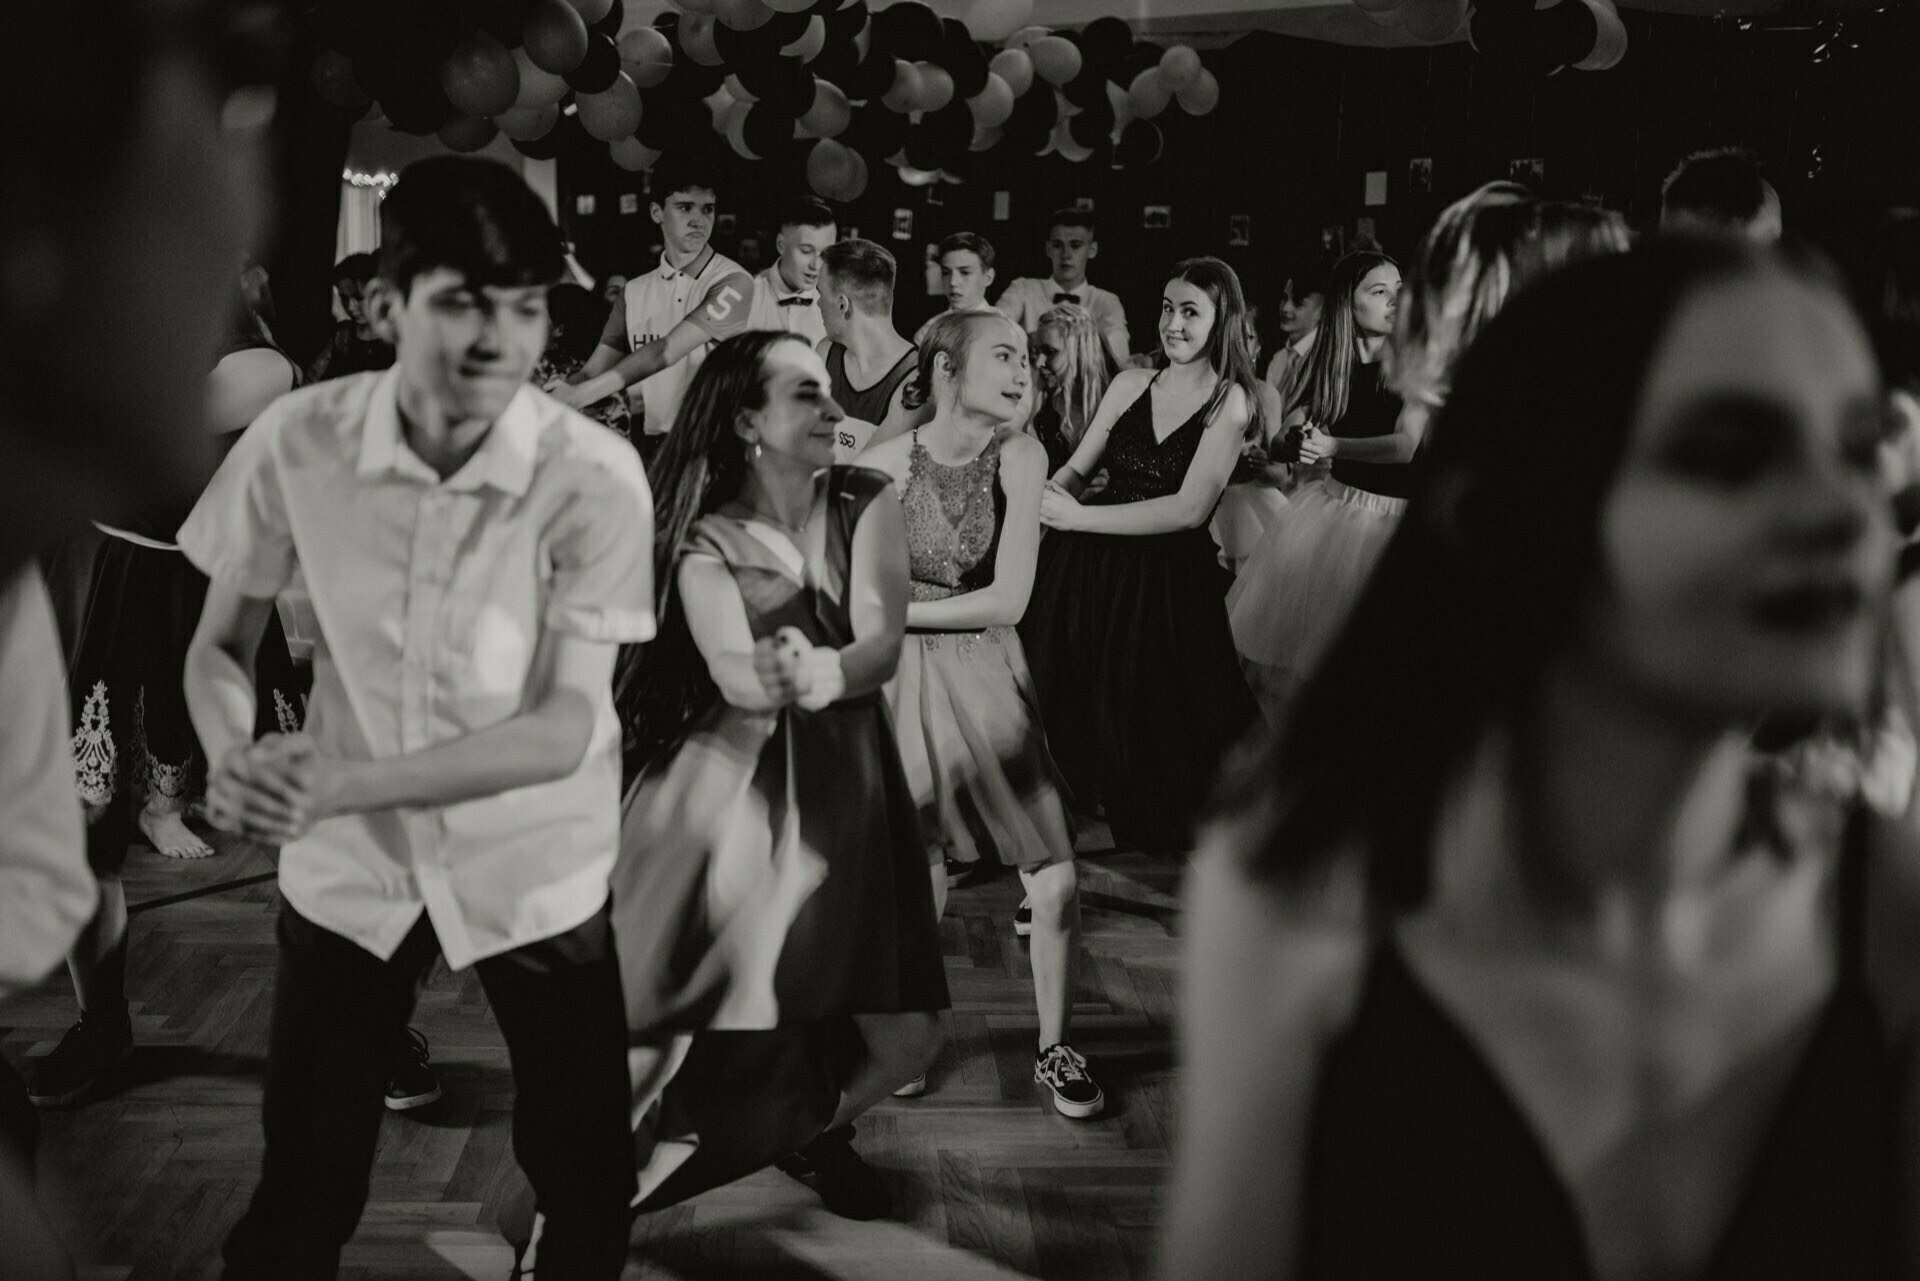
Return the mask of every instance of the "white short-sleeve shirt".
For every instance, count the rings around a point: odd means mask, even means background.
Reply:
[[[755,293],[750,327],[756,330],[778,330],[800,335],[816,348],[826,337],[824,321],[819,308],[817,290],[792,291],[780,277],[777,263],[760,272],[754,279]]]
[[[650,497],[637,455],[626,441],[531,387],[520,390],[468,463],[444,481],[406,445],[396,399],[397,369],[324,383],[280,398],[243,433],[179,533],[182,550],[203,572],[251,597],[272,597],[301,571],[318,628],[307,730],[323,755],[352,760],[381,760],[456,740],[519,714],[538,641],[546,629],[607,643],[644,641],[653,634]],[[425,911],[453,968],[570,930],[603,906],[618,842],[620,733],[609,690],[599,698],[589,749],[577,771],[562,779],[450,806],[342,815],[325,820],[280,852],[280,889],[299,912],[385,960]]]
[[[1031,334],[1037,330],[1041,316],[1055,305],[1068,301],[1087,310],[1116,364],[1124,365],[1128,361],[1130,341],[1125,311],[1117,295],[1084,282],[1071,288],[1061,286],[1050,279],[1023,277],[1013,281],[1002,294],[996,305]]]

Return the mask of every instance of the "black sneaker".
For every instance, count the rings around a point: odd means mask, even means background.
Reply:
[[[1062,1042],[1036,1054],[1034,1073],[1035,1082],[1050,1089],[1056,1110],[1070,1118],[1085,1119],[1096,1115],[1104,1108],[1104,1096],[1102,1090],[1090,1075],[1086,1058]]]
[[[419,1031],[409,1027],[397,1045],[389,1066],[389,1074],[385,1095],[385,1105],[389,1110],[403,1111],[424,1107],[440,1100],[443,1092],[437,1073],[430,1063],[428,1041]]]
[[[28,1090],[32,1104],[42,1107],[59,1107],[78,1101],[131,1052],[133,1045],[129,1019],[123,1009],[118,1018],[82,1016],[64,1035],[54,1050],[34,1065]]]
[[[853,1150],[854,1127],[849,1125],[827,1130],[798,1151],[775,1162],[779,1169],[818,1192],[827,1211],[853,1220],[869,1220],[884,1217],[891,1211],[890,1196],[880,1176]]]
[[[1015,934],[1020,937],[1030,937],[1033,930],[1033,922],[1032,907],[1030,897],[1023,898],[1014,915],[1013,920]]]

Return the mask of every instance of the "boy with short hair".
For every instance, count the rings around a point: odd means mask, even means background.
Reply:
[[[845,464],[871,445],[904,433],[931,410],[912,411],[905,405],[905,388],[915,371],[919,348],[896,331],[891,315],[897,266],[893,254],[875,242],[856,238],[836,243],[824,253],[820,288],[820,303],[827,334],[819,349],[830,375],[832,396],[846,416],[838,428],[835,459]]]
[[[942,316],[956,312],[993,310],[985,296],[994,279],[996,254],[991,242],[973,232],[957,232],[943,239],[937,247],[937,259],[943,291],[948,304],[947,310],[927,320],[915,334],[915,346],[923,345],[932,327]]]
[[[837,241],[836,219],[830,208],[818,198],[806,197],[792,203],[783,213],[776,241],[777,260],[756,276],[751,328],[797,333],[816,346],[827,336],[818,299],[818,286],[824,251]]]
[[[1053,269],[1049,279],[1023,277],[1011,282],[1000,298],[997,306],[1030,334],[1038,330],[1040,318],[1055,305],[1071,302],[1088,310],[1116,369],[1126,367],[1130,359],[1130,343],[1125,312],[1117,295],[1091,285],[1086,279],[1088,262],[1098,254],[1095,216],[1089,211],[1062,209],[1050,216],[1046,252]]]
[[[225,1246],[228,1281],[332,1277],[363,1208],[380,1120],[385,1055],[437,953],[455,969],[475,966],[511,1053],[516,1085],[514,1148],[547,1220],[540,1255],[553,1276],[614,1279],[626,1256],[633,1177],[623,1005],[608,919],[608,877],[618,847],[619,729],[609,690],[616,648],[652,635],[650,495],[632,449],[526,383],[547,337],[546,289],[562,274],[561,242],[542,204],[507,167],[450,155],[412,165],[382,207],[383,252],[370,310],[396,336],[397,366],[284,396],[242,435],[180,533],[181,548],[212,580],[186,671],[188,702],[211,765],[207,809],[216,825],[281,845],[279,953],[264,1110],[265,1152],[259,1189]],[[298,568],[320,624],[306,733],[252,741],[253,656],[274,599]]]
[[[660,268],[630,280],[608,318],[597,349],[578,373],[549,389],[565,407],[579,409],[638,384],[646,439],[655,443],[670,430],[684,391],[712,344],[749,329],[754,295],[752,276],[738,263],[714,250],[709,242],[716,221],[717,181],[706,162],[690,157],[670,157],[653,169],[651,215],[663,234]]]

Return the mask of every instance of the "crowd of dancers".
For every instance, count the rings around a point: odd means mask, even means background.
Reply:
[[[185,424],[160,475],[211,474],[178,508],[137,503],[98,438],[42,447],[86,529],[10,516],[3,609],[6,991],[67,959],[81,1017],[0,1109],[15,1156],[32,1129],[14,1104],[82,1102],[131,1048],[123,861],[136,829],[165,857],[209,854],[186,814],[278,847],[281,902],[259,1186],[224,1249],[228,1278],[331,1278],[361,1216],[381,1115],[440,1095],[411,1005],[435,958],[477,971],[513,1061],[515,1158],[529,1186],[503,1224],[525,1277],[618,1276],[632,1217],[775,1164],[854,1219],[890,1213],[887,1185],[858,1155],[854,1123],[882,1099],[927,1094],[949,1001],[938,931],[950,886],[992,865],[1018,871],[1038,1021],[1032,1076],[1062,1116],[1100,1116],[1108,1088],[1072,1036],[1081,926],[1074,832],[1097,817],[1123,847],[1194,857],[1179,1162],[1164,1249],[1169,1277],[1912,1277],[1920,1266],[1910,1186],[1920,872],[1909,832],[1916,700],[1897,544],[1914,504],[1915,255],[1891,261],[1869,330],[1823,261],[1779,248],[1780,205],[1744,154],[1696,156],[1668,180],[1665,235],[1634,245],[1618,216],[1490,183],[1443,210],[1405,267],[1376,249],[1299,262],[1276,290],[1282,335],[1265,369],[1242,280],[1213,256],[1168,266],[1151,351],[1135,353],[1120,300],[1087,282],[1098,227],[1079,209],[1049,220],[1050,277],[995,285],[995,247],[966,231],[937,246],[948,308],[906,338],[894,320],[895,259],[807,199],[782,214],[775,262],[756,276],[712,247],[721,185],[698,161],[669,156],[651,176],[660,266],[597,294],[561,283],[565,247],[540,200],[505,166],[448,156],[412,165],[383,204],[381,251],[336,271],[344,321],[313,368],[289,360],[238,283],[155,297],[218,255],[172,260],[118,323],[159,331],[188,303],[238,318],[183,379],[191,326],[140,366],[156,424]],[[60,1276],[53,1237],[10,1212],[8,1257]],[[211,119],[142,117],[155,156]],[[55,241],[71,253],[117,226],[105,213]],[[65,420],[28,396],[9,418]]]

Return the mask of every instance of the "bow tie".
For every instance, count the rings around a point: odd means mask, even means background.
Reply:
[[[815,300],[813,296],[806,294],[795,294],[777,298],[777,305],[783,307],[812,305]]]
[[[1076,293],[1066,292],[1057,292],[1053,295],[1052,302],[1056,304],[1065,303],[1079,303],[1080,299]]]

